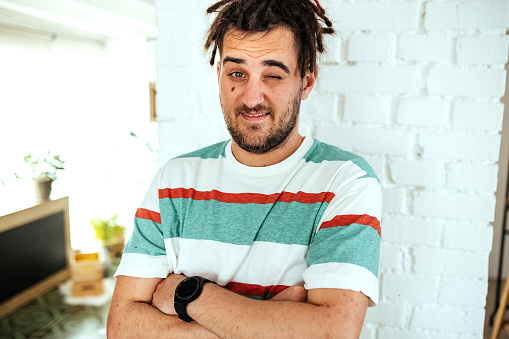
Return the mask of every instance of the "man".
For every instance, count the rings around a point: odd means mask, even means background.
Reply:
[[[362,158],[299,134],[298,128],[300,101],[307,98],[314,86],[317,74],[316,53],[323,51],[322,33],[332,33],[331,24],[319,4],[308,0],[225,0],[209,8],[209,12],[219,12],[209,32],[206,48],[212,48],[212,65],[217,50],[220,57],[217,67],[220,100],[225,120],[232,139],[171,160],[160,169],[136,214],[134,232],[127,246],[117,273],[117,281],[108,319],[108,335],[112,338],[359,338],[367,307],[377,302],[381,202],[379,181],[373,171]]]

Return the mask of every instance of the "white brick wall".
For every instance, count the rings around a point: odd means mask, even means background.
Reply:
[[[361,339],[421,339],[482,338],[488,273],[488,257],[492,244],[495,197],[503,108],[499,98],[504,94],[506,77],[504,66],[508,59],[509,40],[505,33],[509,26],[509,0],[394,0],[374,1],[320,0],[340,34],[326,39],[330,52],[321,58],[318,83],[310,97],[302,104],[300,132],[365,156],[375,169],[382,183],[384,204],[380,269],[380,305],[368,311]],[[157,0],[157,13],[160,30],[158,42],[158,104],[160,151],[161,162],[181,153],[227,138],[217,96],[215,72],[201,50],[206,23],[203,13],[212,0],[196,0],[181,2]]]

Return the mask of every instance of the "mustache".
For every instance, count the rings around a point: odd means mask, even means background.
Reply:
[[[261,104],[259,104],[253,107],[250,107],[245,104],[244,104],[237,106],[234,111],[236,116],[237,116],[243,113],[257,112],[261,111],[265,111],[272,115],[273,115],[274,110],[272,107]]]

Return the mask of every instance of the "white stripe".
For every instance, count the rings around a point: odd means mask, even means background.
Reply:
[[[140,208],[142,208],[159,213],[160,209],[159,208],[158,183],[159,185],[158,179],[158,175],[157,173],[151,182],[151,183],[139,207]]]
[[[363,267],[347,263],[325,263],[311,266],[303,272],[303,276],[305,283],[304,287],[307,289],[328,288],[346,289],[361,292],[365,295],[370,298],[369,305],[371,307],[377,305],[379,294],[378,279],[373,273]]]
[[[338,215],[344,215],[355,214],[360,215],[367,214],[381,221],[382,208],[381,203],[381,192],[380,185],[376,179],[372,178],[362,178],[351,182],[343,187],[334,192],[336,196],[331,202],[322,216],[320,223],[331,220]]]
[[[320,193],[338,189],[338,185],[345,185],[365,175],[364,171],[350,161],[325,161],[321,163],[307,162],[301,158],[298,165],[293,168],[291,174],[287,171],[267,177],[257,177],[256,180],[246,181],[246,176],[241,175],[229,166],[226,159],[222,158],[216,159],[186,158],[173,160],[161,170],[160,179],[160,188],[176,188],[180,187],[187,188],[192,188],[199,191],[206,191],[217,190],[227,193],[251,193],[268,194],[279,193],[283,191],[291,192]]]
[[[223,286],[229,282],[239,282],[264,286],[279,285],[288,285],[303,284],[302,272],[307,268],[305,258],[308,246],[298,245],[290,245],[266,242],[255,242],[250,246],[230,244],[207,240],[180,239],[180,250],[175,273],[182,273],[187,276],[196,275],[201,275]],[[177,239],[164,239],[168,249]]]
[[[122,257],[121,262],[114,276],[124,275],[145,278],[166,278],[170,272],[168,262],[166,256],[151,256],[143,254],[131,253],[124,253]]]

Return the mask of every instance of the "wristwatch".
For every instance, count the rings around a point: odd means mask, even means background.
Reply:
[[[204,284],[211,281],[199,276],[193,276],[185,279],[181,281],[178,285],[175,290],[174,299],[174,307],[177,314],[179,318],[187,322],[193,321],[193,319],[187,314],[186,307],[189,303],[197,299],[201,293]]]

